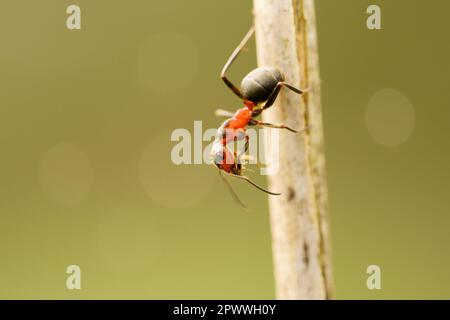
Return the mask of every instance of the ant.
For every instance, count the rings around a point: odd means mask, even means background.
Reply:
[[[227,117],[227,118],[218,129],[214,143],[211,150],[211,154],[214,165],[219,169],[219,173],[231,192],[237,202],[245,208],[245,205],[241,202],[229,183],[221,174],[223,171],[233,177],[244,180],[260,190],[271,195],[280,195],[280,193],[271,192],[259,186],[253,182],[246,176],[242,174],[243,167],[241,161],[248,148],[248,141],[249,137],[246,133],[246,127],[258,125],[273,128],[286,129],[297,134],[298,131],[291,128],[283,124],[273,124],[260,121],[254,118],[258,116],[265,110],[271,107],[274,103],[282,87],[286,87],[299,95],[305,92],[285,82],[283,74],[277,68],[261,67],[257,68],[248,73],[242,80],[240,88],[238,88],[227,78],[226,73],[230,66],[242,50],[254,32],[254,27],[252,26],[243,39],[228,59],[221,72],[221,78],[229,89],[242,100],[244,107],[239,109],[234,113],[220,109],[216,111],[216,115]],[[228,149],[227,144],[233,141],[240,141],[245,139],[245,146],[244,151],[239,153],[235,152],[233,153]]]

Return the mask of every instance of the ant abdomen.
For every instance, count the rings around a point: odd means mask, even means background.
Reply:
[[[241,85],[241,89],[243,97],[247,100],[251,101],[257,104],[266,101],[268,99],[278,83],[284,81],[284,78],[282,74],[278,69],[274,68],[265,67],[261,67],[255,69],[246,75],[242,81]]]

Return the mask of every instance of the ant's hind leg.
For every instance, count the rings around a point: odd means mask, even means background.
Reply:
[[[309,90],[307,89],[303,89],[301,90],[287,83],[283,82],[284,83],[282,84],[291,90],[297,93],[297,94],[301,94]]]
[[[276,99],[278,95],[281,88],[282,87],[284,86],[295,92],[299,94],[301,94],[307,90],[301,90],[296,88],[289,84],[285,82],[278,82],[276,86],[269,97],[269,98],[266,102],[262,107],[262,111],[263,110],[267,109],[272,106]]]
[[[252,26],[238,46],[233,52],[227,61],[223,68],[221,72],[221,79],[224,81],[228,88],[230,88],[239,98],[244,99],[244,98],[240,90],[226,77],[226,73],[228,69],[232,63],[237,57],[248,41],[251,36],[253,35],[254,31],[254,27]]]

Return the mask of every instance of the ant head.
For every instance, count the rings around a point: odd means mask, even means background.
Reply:
[[[218,167],[220,169],[222,169],[228,172],[234,165],[234,158],[231,152],[230,152],[222,145],[218,143],[215,143],[211,149],[211,153],[212,163]]]

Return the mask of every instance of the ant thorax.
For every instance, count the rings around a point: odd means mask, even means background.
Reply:
[[[263,112],[264,109],[263,108],[264,103],[257,103],[259,104],[254,104],[254,107],[251,109],[250,109],[252,113],[252,117],[255,117],[259,115]]]
[[[258,107],[258,104],[256,104],[253,102],[248,100],[244,100],[244,102],[243,102],[246,107],[250,110],[252,110],[257,107]]]

